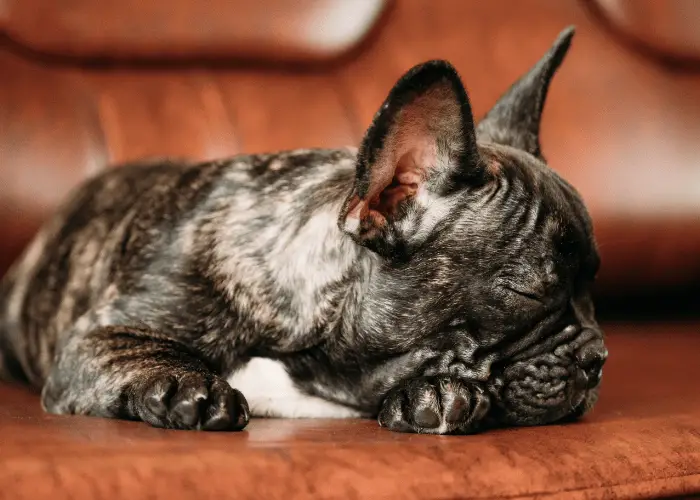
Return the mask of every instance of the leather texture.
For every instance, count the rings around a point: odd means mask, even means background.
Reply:
[[[434,436],[391,433],[370,420],[253,420],[244,432],[227,434],[159,430],[140,423],[81,417],[52,416],[41,413],[37,396],[18,388],[0,386],[0,499],[145,498],[397,498],[408,499],[457,498],[635,499],[688,495],[700,492],[700,398],[696,397],[700,366],[696,361],[700,346],[699,324],[652,325],[628,323],[606,325],[610,355],[597,408],[577,424],[501,430],[472,436]]]
[[[661,2],[653,0],[588,0],[604,22],[608,23],[612,33],[636,49],[644,51],[648,55],[661,60],[668,60],[698,67],[700,63],[700,31],[697,27],[700,22],[700,4],[693,0],[665,0]]]
[[[430,58],[448,58],[463,75],[477,116],[483,115],[505,88],[541,56],[564,26],[578,26],[572,49],[552,85],[544,116],[542,144],[550,163],[581,191],[592,211],[603,260],[599,292],[610,304],[638,293],[653,303],[673,302],[677,292],[698,311],[700,295],[700,71],[662,64],[616,38],[584,0],[403,0],[388,2],[356,0],[237,0],[152,2],[0,0],[0,247],[1,274],[70,189],[89,176],[124,160],[167,156],[208,159],[239,153],[356,144],[392,84],[409,67]],[[370,421],[255,420],[243,434],[215,434],[159,431],[143,424],[76,417],[59,417],[42,414],[37,396],[21,388],[0,386],[0,498],[291,498],[295,497],[354,498],[653,498],[692,495],[700,491],[699,322],[607,324],[609,356],[600,403],[592,414],[576,424],[500,431],[465,438],[392,434]],[[661,12],[679,2],[655,2],[656,19],[679,19]],[[344,8],[347,31],[330,37]],[[636,301],[630,312],[638,318],[646,312]]]
[[[700,284],[700,73],[680,72],[658,65],[611,38],[583,2],[574,0],[472,1],[435,3],[431,0],[408,0],[391,3],[372,33],[351,55],[322,64],[225,64],[226,49],[218,48],[222,64],[198,63],[81,64],[27,54],[6,40],[0,47],[0,206],[0,272],[7,267],[39,225],[72,188],[87,176],[121,161],[145,157],[174,156],[204,159],[234,154],[302,147],[331,147],[357,143],[370,119],[397,78],[411,66],[432,57],[452,60],[466,82],[477,116],[483,115],[506,87],[540,57],[563,27],[574,23],[578,29],[572,49],[552,85],[544,115],[542,144],[549,162],[580,190],[592,210],[603,259],[599,293],[617,296],[645,290],[664,294]],[[63,16],[88,31],[97,31],[97,21],[128,4],[74,1]],[[167,25],[193,9],[213,13],[182,0],[170,11],[159,9],[165,22],[148,37],[162,36],[163,43],[173,47]],[[131,31],[114,21],[111,45],[99,49],[124,55],[117,46],[130,40]],[[5,1],[5,30],[26,17],[24,3]],[[28,21],[26,29],[38,37],[50,36]],[[202,48],[183,35],[180,43],[194,51]],[[144,8],[155,17],[156,6]],[[48,13],[61,9],[45,4]],[[151,46],[149,54],[161,53]]]
[[[0,4],[0,24],[7,38],[19,47],[34,53],[74,60],[99,60],[218,59],[258,61],[263,60],[282,62],[320,60],[338,56],[350,50],[363,39],[385,8],[386,0],[267,0],[209,0],[205,2],[181,0],[142,2],[138,0],[72,0],[65,2],[47,2],[39,0],[3,0]]]

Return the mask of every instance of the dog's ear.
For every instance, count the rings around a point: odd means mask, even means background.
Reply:
[[[446,195],[457,186],[479,178],[484,171],[476,145],[474,122],[468,96],[456,70],[446,61],[430,61],[411,68],[395,85],[377,113],[363,140],[358,152],[355,184],[340,213],[339,227],[357,242],[383,254],[400,252],[410,238],[410,233],[418,228],[416,220],[429,202]]]
[[[541,151],[539,137],[541,117],[551,80],[562,62],[568,50],[575,32],[574,27],[569,27],[562,31],[548,52],[524,75],[503,94],[495,105],[477,125],[477,136],[480,141],[489,142],[511,146],[525,151],[544,160]]]

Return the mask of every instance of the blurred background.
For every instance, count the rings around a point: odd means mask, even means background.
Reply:
[[[259,498],[261,476],[267,489],[286,499],[290,491],[341,492],[340,499],[392,491],[401,499],[430,496],[509,498],[552,494],[558,498],[643,498],[700,492],[700,138],[700,0],[0,0],[0,276],[70,189],[90,175],[128,160],[165,156],[204,160],[245,152],[262,152],[293,148],[356,145],[392,85],[407,68],[433,57],[450,60],[463,76],[477,119],[548,49],[559,32],[571,23],[578,28],[571,49],[552,85],[543,118],[542,147],[551,165],[580,190],[592,213],[603,262],[597,289],[597,305],[610,353],[596,410],[576,424],[429,441],[384,432],[373,422],[258,422],[238,437],[167,433],[123,422],[46,416],[35,394],[0,385],[0,493],[35,498],[39,490],[54,498],[82,498],[85,492],[121,491],[125,497],[163,490],[168,498],[187,492],[241,492],[241,497]]]
[[[571,51],[554,81],[544,115],[542,144],[551,165],[580,190],[591,210],[603,260],[598,289],[598,307],[603,315],[614,317],[684,317],[700,309],[700,2],[689,0],[237,0],[67,0],[59,2],[36,0],[0,0],[0,275],[70,188],[87,176],[126,160],[167,156],[208,159],[244,152],[259,152],[302,147],[332,147],[357,144],[370,119],[397,78],[412,65],[431,58],[449,59],[463,75],[477,118],[486,112],[500,94],[544,53],[562,29],[573,23],[578,29]]]

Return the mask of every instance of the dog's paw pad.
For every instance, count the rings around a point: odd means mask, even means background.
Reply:
[[[212,386],[212,395],[202,423],[202,429],[207,430],[239,430],[244,428],[248,423],[250,418],[248,405],[246,400],[242,393],[237,390],[231,388],[228,383],[222,380],[216,380]]]
[[[206,401],[208,397],[208,390],[206,381],[197,376],[186,376],[180,381],[177,393],[172,398],[170,402],[170,419],[188,428],[196,426],[200,418],[200,408]]]
[[[457,425],[464,421],[467,417],[469,412],[469,404],[467,400],[463,397],[456,397],[452,402],[449,409],[446,414],[445,418],[447,423],[453,425]]]
[[[142,420],[156,427],[179,429],[225,430],[239,430],[244,428],[249,420],[249,412],[247,402],[242,394],[233,388],[225,381],[213,375],[198,373],[188,373],[178,377],[167,375],[150,379],[143,384],[141,403],[138,409]]]
[[[166,417],[170,399],[177,389],[177,380],[171,376],[168,376],[155,380],[145,392],[143,400],[145,408],[156,417],[162,418]]]
[[[392,390],[385,398],[378,418],[380,425],[394,431],[407,432],[449,434],[473,432],[490,407],[488,397],[481,388],[472,383],[449,377],[424,377],[411,380]]]
[[[413,419],[416,425],[422,428],[433,429],[439,427],[441,423],[441,419],[439,415],[433,409],[429,408],[422,408],[415,411]]]

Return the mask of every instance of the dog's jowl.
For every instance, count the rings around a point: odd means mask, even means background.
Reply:
[[[47,412],[142,420],[157,427],[231,431],[244,428],[251,416],[312,417],[368,416],[392,430],[433,433],[467,433],[501,425],[539,425],[582,416],[595,404],[607,351],[595,320],[589,291],[599,264],[589,216],[577,191],[548,167],[540,147],[539,126],[549,85],[574,37],[571,27],[562,33],[544,57],[503,95],[490,112],[475,125],[467,92],[454,68],[446,61],[430,61],[410,69],[390,91],[357,149],[305,150],[242,156],[206,163],[158,162],[115,167],[83,184],[43,228],[0,285],[0,375],[42,388],[42,403]]]

